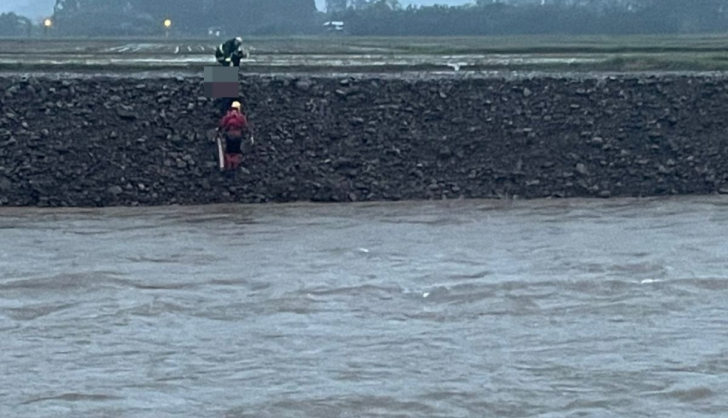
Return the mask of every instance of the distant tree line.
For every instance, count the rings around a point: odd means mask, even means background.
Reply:
[[[193,35],[206,34],[209,28],[219,28],[229,34],[279,33],[284,34],[310,33],[317,28],[315,24],[316,13],[315,0],[128,0],[124,1],[112,0],[56,0],[54,12],[55,30],[62,35],[96,36],[137,35],[150,35],[162,33],[166,30],[161,24],[168,18],[172,23],[171,31],[178,34]]]
[[[173,21],[170,33],[193,36],[206,35],[211,28],[220,29],[224,35],[274,34],[287,35],[320,33],[325,20],[339,20],[345,23],[346,31],[353,35],[397,36],[553,34],[651,34],[728,32],[728,0],[474,0],[467,6],[403,7],[398,0],[327,0],[327,14],[317,12],[314,0],[56,0],[53,18],[53,32],[58,35],[88,36],[159,35],[165,32],[162,22],[166,19]],[[0,36],[27,36],[32,25],[28,19],[10,13],[0,15]]]
[[[27,18],[19,16],[14,13],[4,13],[0,15],[0,36],[7,37],[30,36],[33,25],[31,21]]]
[[[438,6],[426,7],[402,7],[397,0],[350,0],[342,10],[343,0],[338,0],[334,14],[337,19],[344,21],[350,34],[357,35],[419,35],[507,35],[530,34],[651,34],[728,32],[728,0],[514,0],[509,2],[493,0],[477,0],[471,5],[455,7]]]

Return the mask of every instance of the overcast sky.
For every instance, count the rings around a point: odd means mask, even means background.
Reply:
[[[56,0],[0,0],[0,13],[13,11],[13,12],[36,19],[52,14],[53,8]],[[458,5],[470,3],[470,0],[399,0],[403,5],[412,4],[428,5],[437,4]],[[325,0],[316,0],[317,7],[323,11]]]

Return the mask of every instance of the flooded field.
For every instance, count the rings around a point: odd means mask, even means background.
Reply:
[[[264,70],[279,71],[283,69],[314,70],[330,70],[334,68],[341,71],[370,69],[375,71],[388,70],[433,70],[466,71],[522,66],[531,66],[559,64],[590,63],[604,61],[608,57],[580,56],[554,56],[544,57],[524,55],[519,56],[509,55],[476,56],[470,55],[435,56],[419,55],[388,56],[382,55],[260,55],[242,61],[241,66],[248,70]],[[22,64],[17,64],[17,59],[14,55],[0,56],[0,66],[34,67],[38,68],[59,67],[102,67],[112,69],[117,68],[140,67],[171,69],[176,68],[197,68],[208,65],[217,65],[213,55],[179,53],[172,56],[153,56],[130,53],[126,55],[55,55],[51,54],[23,60]]]
[[[573,70],[588,71],[691,70],[714,71],[728,69],[728,56],[723,45],[726,39],[718,37],[574,37],[450,38],[356,38],[331,36],[303,38],[251,38],[244,41],[252,57],[243,64],[248,71],[305,71],[324,72],[328,70],[377,72],[422,71],[445,71],[552,70],[556,71]],[[214,50],[221,40],[217,39],[59,40],[0,40],[0,70],[26,70],[41,71],[52,68],[176,69],[197,69],[205,65],[215,65]]]
[[[648,417],[721,417],[728,408],[727,279],[728,201],[720,197],[662,200],[463,202],[345,205],[242,206],[48,211],[6,208],[0,212],[0,402],[3,417],[407,417]]]
[[[396,71],[409,69],[463,71],[514,66],[590,63],[608,60],[608,55],[595,55],[552,54],[544,55],[522,54],[419,54],[379,48],[357,48],[346,53],[329,51],[314,53],[303,53],[292,51],[284,53],[278,50],[267,49],[259,50],[255,45],[251,45],[252,58],[244,60],[242,65],[249,70],[269,69],[274,72],[283,69],[318,70],[336,68],[340,70],[364,69]],[[124,68],[131,67],[168,68],[197,68],[207,65],[217,65],[213,54],[217,45],[190,42],[181,44],[165,43],[132,43],[92,45],[60,45],[41,54],[26,55],[20,63],[16,53],[0,51],[0,67],[17,65],[24,68],[63,67],[73,66],[82,67]]]

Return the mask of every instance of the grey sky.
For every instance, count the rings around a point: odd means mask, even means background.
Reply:
[[[56,0],[0,0],[0,13],[13,11],[21,15],[27,16],[36,19],[52,14],[53,8]],[[458,5],[470,3],[470,0],[401,0],[400,2],[405,5],[410,3],[415,4],[428,5],[437,4]],[[325,0],[316,0],[317,7],[321,10],[324,8]]]
[[[36,19],[52,14],[54,3],[55,5],[55,0],[2,0],[0,3],[0,13],[8,12],[12,12]]]

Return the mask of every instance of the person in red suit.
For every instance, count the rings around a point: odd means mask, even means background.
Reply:
[[[223,117],[220,122],[219,129],[223,133],[225,140],[225,167],[229,169],[237,169],[242,159],[242,150],[241,148],[243,136],[243,132],[248,129],[248,122],[246,117],[241,110],[241,103],[235,100],[228,111]]]

